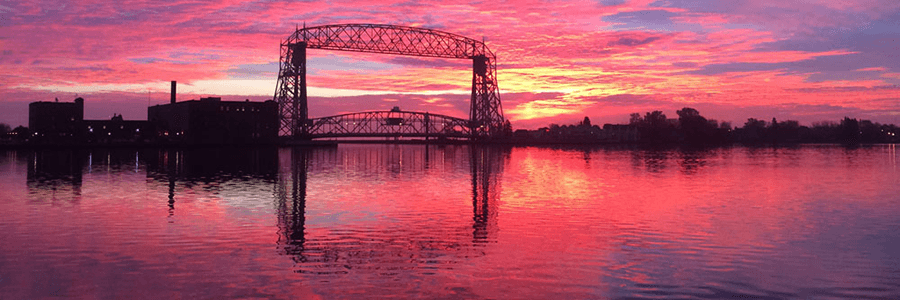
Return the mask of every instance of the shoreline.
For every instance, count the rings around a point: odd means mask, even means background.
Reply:
[[[573,141],[477,141],[455,140],[325,140],[323,141],[288,141],[276,143],[258,143],[224,144],[220,143],[206,144],[160,143],[59,143],[55,144],[47,143],[32,143],[0,142],[0,149],[6,150],[27,149],[81,149],[104,148],[133,148],[142,149],[165,148],[207,148],[216,147],[239,148],[274,147],[336,147],[341,144],[430,145],[476,145],[522,147],[622,147],[649,149],[667,149],[676,148],[703,149],[729,147],[747,147],[751,148],[788,147],[811,145],[837,145],[849,147],[855,147],[881,145],[896,145],[900,143],[862,143],[854,144],[811,142],[774,143],[758,143],[752,144],[742,143],[702,144],[668,143],[661,144],[634,142],[595,142]]]

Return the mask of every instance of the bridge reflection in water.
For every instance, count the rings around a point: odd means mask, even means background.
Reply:
[[[15,299],[45,298],[49,296],[125,298],[137,294],[160,299],[178,295],[214,294],[218,298],[279,297],[310,298],[500,298],[516,295],[533,298],[898,298],[897,227],[897,150],[888,144],[849,149],[825,145],[771,148],[721,148],[700,150],[516,148],[512,151],[454,145],[344,145],[331,149],[106,149],[6,151],[0,158],[2,248],[0,291]]]
[[[337,148],[152,149],[132,150],[39,151],[14,157],[27,167],[27,184],[31,202],[76,203],[81,199],[82,181],[87,178],[91,190],[96,190],[97,182],[113,181],[124,190],[144,188],[148,191],[137,191],[133,204],[168,209],[169,224],[191,216],[179,216],[178,207],[195,213],[198,202],[212,201],[226,207],[241,209],[251,208],[274,212],[277,226],[277,249],[292,259],[298,273],[327,274],[347,273],[355,269],[369,271],[356,273],[360,276],[379,276],[374,270],[393,268],[411,270],[407,275],[447,270],[484,255],[486,246],[497,241],[497,203],[501,189],[499,177],[509,160],[510,149],[461,145],[342,145]],[[154,203],[141,202],[144,194],[159,196],[146,199]],[[352,216],[342,220],[334,215]]]
[[[299,273],[327,274],[348,273],[355,269],[371,270],[385,268],[409,269],[420,268],[425,264],[429,268],[448,268],[468,258],[484,256],[484,245],[496,240],[496,202],[500,189],[498,176],[509,157],[509,148],[450,146],[394,146],[362,147],[349,151],[296,148],[279,150],[279,171],[275,189],[279,231],[279,247],[297,263]],[[468,171],[471,181],[471,201],[472,209],[471,226],[466,237],[460,234],[460,228],[440,228],[426,222],[401,222],[389,225],[397,228],[370,227],[348,224],[333,224],[326,228],[317,228],[318,232],[312,235],[308,222],[316,222],[316,216],[309,216],[308,207],[317,203],[309,196],[316,188],[309,185],[311,173],[317,175],[315,182],[322,183],[321,174],[331,172],[350,174],[384,173],[389,177],[410,177],[411,181],[435,168],[445,169],[433,173],[446,174],[448,167],[458,174]],[[348,204],[340,204],[350,213],[356,208]],[[401,204],[399,208],[388,208],[395,211],[404,209]],[[376,203],[378,199],[362,199]],[[429,205],[426,198],[421,205]]]

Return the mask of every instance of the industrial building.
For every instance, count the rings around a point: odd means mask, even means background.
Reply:
[[[95,144],[148,143],[153,142],[154,132],[154,126],[150,122],[141,120],[124,120],[122,115],[115,115],[109,120],[84,120],[84,128],[83,139],[86,143]]]
[[[153,136],[153,126],[147,121],[139,120],[125,121],[121,115],[115,115],[109,120],[84,120],[84,98],[78,97],[72,102],[34,102],[29,104],[29,129],[32,135],[27,139],[34,144],[123,144],[148,143]]]
[[[27,140],[30,144],[61,145],[145,145],[149,144],[166,145],[230,145],[273,144],[277,141],[278,119],[277,104],[271,100],[263,102],[239,101],[223,101],[218,97],[208,97],[195,100],[176,102],[175,84],[173,80],[171,99],[170,103],[148,107],[148,120],[144,121],[124,120],[121,115],[115,115],[109,120],[84,120],[84,99],[79,97],[72,102],[34,102],[29,104],[29,128],[31,132]]]
[[[84,98],[78,97],[72,102],[59,102],[57,98],[54,102],[45,101],[33,102],[29,104],[29,128],[33,136],[29,138],[34,141],[57,142],[72,142],[77,141],[80,133],[83,119],[84,105]]]
[[[148,108],[148,121],[156,127],[156,140],[162,143],[198,145],[237,144],[271,144],[277,141],[278,118],[277,103],[271,100],[263,102],[239,101],[223,101],[218,97],[209,97],[193,100],[176,102],[176,84],[173,80],[172,85],[171,101],[167,104],[152,106]]]

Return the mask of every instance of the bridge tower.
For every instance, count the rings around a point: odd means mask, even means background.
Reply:
[[[422,28],[372,24],[343,24],[312,27],[305,27],[298,29],[287,39],[281,43],[281,55],[278,81],[274,98],[279,107],[279,136],[288,136],[294,139],[308,139],[313,137],[309,129],[314,126],[308,116],[308,107],[306,83],[306,48],[415,56],[461,59],[471,59],[473,63],[473,71],[469,121],[468,127],[471,139],[481,139],[493,137],[503,132],[505,120],[503,114],[496,77],[496,57],[483,42],[450,33]]]
[[[282,42],[280,70],[278,77],[278,87],[274,98],[278,105],[279,115],[279,136],[289,136],[294,139],[301,139],[307,135],[308,121],[308,107],[306,77],[306,42],[301,41]]]

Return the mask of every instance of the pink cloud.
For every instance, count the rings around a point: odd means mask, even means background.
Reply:
[[[0,11],[5,23],[0,39],[1,105],[51,99],[60,92],[46,91],[46,87],[97,86],[140,86],[173,80],[185,83],[229,79],[240,66],[278,64],[278,42],[288,36],[296,26],[338,23],[383,23],[429,27],[484,40],[498,56],[498,76],[505,111],[514,124],[539,125],[534,122],[575,120],[587,114],[612,120],[624,120],[629,112],[684,106],[704,106],[723,110],[703,112],[715,118],[744,118],[730,108],[756,105],[769,106],[774,114],[785,104],[834,106],[847,112],[867,112],[880,121],[892,121],[892,111],[878,115],[891,93],[874,87],[900,84],[900,66],[887,61],[877,61],[836,71],[822,59],[867,55],[867,45],[828,43],[830,36],[816,37],[822,48],[796,49],[772,47],[780,43],[810,44],[809,40],[795,40],[807,33],[862,29],[897,15],[900,5],[891,1],[828,1],[812,4],[802,1],[761,1],[739,6],[713,2],[691,7],[691,1],[658,2],[649,0],[602,3],[528,1],[463,3],[382,1],[301,2],[273,1],[260,3],[171,1],[163,4],[147,1],[21,2]],[[310,57],[325,61],[349,58],[349,63],[368,62],[339,69],[310,63],[310,84],[317,87],[417,94],[391,98],[410,108],[432,109],[456,116],[466,116],[471,70],[468,62],[398,60],[396,56],[310,51]],[[393,105],[386,96],[372,96],[363,101],[327,100],[317,108],[322,112],[346,112]],[[134,111],[145,110],[144,91],[124,88],[116,91],[96,91],[93,101],[117,103],[115,99],[133,99]],[[654,102],[606,104],[617,95],[650,99]],[[855,70],[861,75],[845,75],[826,80],[812,80],[815,76]],[[0,122],[22,123],[19,117],[0,113]],[[608,19],[624,12],[641,23],[629,24],[631,19]],[[714,66],[737,66],[722,72],[702,72]],[[854,92],[826,93],[821,90],[859,88]],[[263,99],[271,96],[269,92],[238,96]],[[813,67],[791,70],[789,63],[805,63]],[[896,33],[887,32],[882,41],[896,39]],[[269,70],[253,73],[259,77],[274,71]],[[387,68],[368,69],[371,65],[391,66]],[[140,118],[139,113],[127,113],[126,117]],[[644,14],[652,10],[666,13]]]

